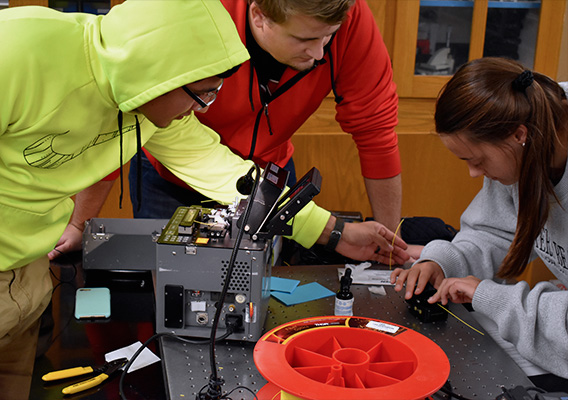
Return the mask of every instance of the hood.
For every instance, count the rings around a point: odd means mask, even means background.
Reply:
[[[122,112],[132,111],[141,105],[166,93],[187,84],[222,73],[247,60],[249,55],[241,40],[230,16],[218,0],[128,0],[123,3],[113,7],[109,13],[98,20],[100,24],[100,32],[93,44],[105,75],[109,81],[114,98]]]

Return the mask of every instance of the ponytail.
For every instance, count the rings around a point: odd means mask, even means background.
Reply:
[[[436,103],[435,119],[436,131],[442,135],[463,134],[472,142],[499,145],[522,125],[528,130],[519,167],[519,209],[515,235],[508,252],[499,269],[498,276],[502,278],[512,278],[522,273],[528,264],[535,241],[547,220],[552,199],[557,200],[551,180],[551,161],[560,142],[559,133],[568,134],[568,105],[564,102],[566,95],[557,83],[544,75],[527,70],[520,64],[511,60],[490,57],[471,61],[460,68],[442,90]]]

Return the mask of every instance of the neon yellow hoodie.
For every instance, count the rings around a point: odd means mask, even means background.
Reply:
[[[142,143],[151,153],[183,180],[210,197],[229,203],[236,197],[235,181],[249,170],[250,165],[219,144],[219,137],[191,115],[163,129],[157,128],[136,111],[140,105],[183,85],[221,73],[245,61],[248,55],[228,14],[217,0],[129,0],[102,16],[62,13],[43,7],[18,7],[0,11],[0,54],[0,97],[0,270],[7,270],[25,265],[50,251],[62,233],[72,213],[73,203],[69,197],[100,180],[120,166],[120,152],[125,163],[136,153],[135,115],[139,115]],[[314,243],[330,215],[312,204],[294,222],[294,238],[306,247]],[[118,130],[118,109],[124,112],[122,147]]]

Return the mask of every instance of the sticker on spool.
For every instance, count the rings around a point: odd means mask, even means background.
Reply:
[[[369,321],[367,325],[365,325],[369,328],[393,334],[397,332],[400,328],[397,326],[392,325],[380,322],[373,321]]]

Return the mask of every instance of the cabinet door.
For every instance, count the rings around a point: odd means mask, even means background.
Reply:
[[[106,8],[109,9],[107,4],[102,5],[96,3],[109,3],[111,7],[121,3],[125,0],[110,0],[110,2],[107,0],[96,2],[98,1],[69,0],[71,1],[55,0],[9,0],[8,3],[10,7],[18,6],[35,5],[45,6],[48,7],[68,9],[67,11],[79,11],[92,12],[93,4],[100,9]],[[86,10],[83,9],[83,3],[86,3],[88,6]],[[103,12],[95,12],[98,13],[105,13]]]
[[[517,59],[527,67],[556,78],[558,67],[563,25],[566,0],[497,1],[479,0],[472,1],[462,0],[407,0],[396,2],[394,40],[392,50],[394,77],[401,97],[434,98],[458,67],[469,60],[487,56],[498,56]]]
[[[10,7],[21,6],[35,5],[44,6],[48,7],[49,0],[9,0],[9,5]]]

